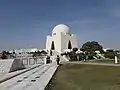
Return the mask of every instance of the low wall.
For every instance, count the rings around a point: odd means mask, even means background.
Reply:
[[[5,59],[7,60],[0,60],[0,73],[7,73],[21,69],[24,69],[25,67],[22,62],[21,60],[9,59]]]
[[[44,61],[45,57],[40,57],[36,58],[35,56],[35,58],[31,57],[29,58],[18,58],[15,60],[21,60],[25,67],[28,68],[34,65],[40,64],[44,64]]]
[[[27,58],[29,57],[25,58],[21,58],[11,59],[6,59],[2,60],[1,58],[0,63],[0,73],[7,73],[22,69],[29,68],[35,65],[44,64],[44,61],[45,57],[31,58],[33,57]]]

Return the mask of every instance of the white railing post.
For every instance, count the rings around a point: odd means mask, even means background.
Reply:
[[[118,62],[117,56],[115,56],[115,64],[119,63]]]

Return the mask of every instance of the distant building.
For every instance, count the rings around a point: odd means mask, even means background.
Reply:
[[[107,52],[107,50],[114,50],[110,48],[103,49],[104,52]]]
[[[13,53],[14,54],[15,52],[15,57],[28,57],[32,55],[31,52],[35,52],[39,50],[36,48],[31,48],[29,49],[24,49],[14,50],[10,50],[9,53]]]
[[[95,53],[100,54],[100,51],[95,51]]]

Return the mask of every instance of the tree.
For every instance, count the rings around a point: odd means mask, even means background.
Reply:
[[[33,57],[36,57],[41,55],[40,51],[36,51],[33,53]]]
[[[73,51],[72,51],[68,53],[68,55],[70,59],[70,61],[77,61],[77,54]]]
[[[80,50],[84,52],[87,52],[88,53],[88,57],[89,59],[93,59],[93,55],[94,57],[96,55],[95,51],[101,51],[99,52],[103,53],[103,49],[102,44],[101,46],[98,42],[94,41],[90,41],[92,42],[87,42],[83,44],[82,48]]]
[[[94,41],[90,42],[88,42],[84,43],[81,49],[79,50],[86,51],[92,53],[96,51],[98,51],[103,52],[103,48],[98,42]]]
[[[46,51],[42,50],[43,51],[38,51],[32,52],[30,53],[34,55],[31,56],[35,57],[44,55],[48,54]]]
[[[6,51],[3,51],[2,54],[1,59],[7,59],[8,57],[8,55]]]
[[[45,51],[43,49],[40,53],[43,55],[49,54]]]
[[[74,52],[78,51],[78,48],[73,48],[72,51]]]

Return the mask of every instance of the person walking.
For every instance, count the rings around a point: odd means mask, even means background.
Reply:
[[[50,54],[52,57],[53,52],[52,54],[52,50],[50,50]]]
[[[57,64],[58,65],[59,65],[60,59],[59,55],[57,55],[57,60],[56,58]]]
[[[50,62],[50,56],[47,56],[46,59],[46,64],[49,64]]]

